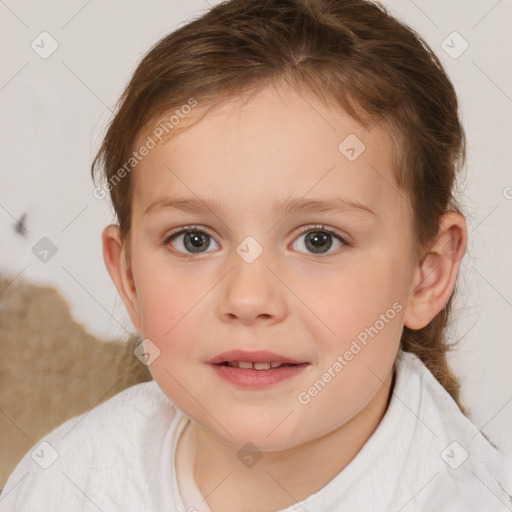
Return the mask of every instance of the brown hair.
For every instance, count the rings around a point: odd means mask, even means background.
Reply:
[[[92,166],[93,178],[97,167],[102,167],[104,177],[112,186],[108,187],[124,241],[129,238],[131,215],[131,180],[129,175],[113,183],[113,179],[132,157],[136,139],[166,113],[190,102],[191,98],[209,108],[231,97],[239,96],[282,81],[298,89],[310,92],[327,104],[339,106],[366,128],[372,123],[385,123],[393,142],[393,161],[398,189],[405,191],[414,217],[415,247],[419,260],[437,234],[440,216],[448,210],[459,210],[452,195],[456,176],[465,162],[465,135],[459,116],[456,93],[441,63],[425,41],[414,31],[393,17],[379,4],[366,0],[231,0],[217,5],[205,14],[174,31],[156,44],[141,61],[118,103],[117,110]],[[451,346],[447,344],[444,333],[448,322],[452,298],[443,309],[423,330],[403,329],[401,348],[416,354],[459,404],[459,383],[448,367],[446,355]],[[172,135],[190,123],[182,123],[168,132]]]

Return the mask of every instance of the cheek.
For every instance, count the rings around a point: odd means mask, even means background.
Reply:
[[[195,280],[188,280],[171,268],[150,262],[145,263],[141,261],[139,268],[134,270],[138,278],[137,293],[141,317],[141,323],[142,333],[145,337],[165,340],[170,337],[180,324],[180,319],[184,318],[194,307],[205,291],[203,286]]]
[[[396,336],[395,328],[400,322],[396,303],[402,304],[404,294],[403,287],[397,280],[396,265],[391,261],[373,259],[372,261],[362,261],[357,265],[352,265],[349,272],[340,271],[335,280],[326,281],[324,286],[308,292],[308,304],[318,315],[325,325],[321,332],[325,333],[322,337],[324,345],[331,345],[333,349],[341,350],[360,334],[364,337],[365,330],[378,322],[377,328],[381,326],[380,318],[383,313],[388,321],[391,317],[392,322],[386,323],[386,330],[391,331],[387,327],[392,325]]]

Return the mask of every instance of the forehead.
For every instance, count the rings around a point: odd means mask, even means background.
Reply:
[[[237,97],[212,109],[196,124],[158,145],[141,162],[134,171],[134,214],[141,213],[152,203],[161,198],[174,195],[208,199],[227,203],[235,208],[254,208],[278,199],[305,195],[316,198],[340,196],[384,210],[405,199],[405,194],[398,189],[393,173],[391,138],[384,128],[378,125],[366,130],[338,107],[329,107],[311,96],[291,88],[266,87],[249,98]],[[195,114],[202,108],[200,102]]]

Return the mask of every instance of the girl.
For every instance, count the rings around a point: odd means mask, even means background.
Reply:
[[[142,60],[123,95],[92,168],[103,171],[105,180],[95,193],[109,192],[119,221],[103,230],[104,261],[137,330],[145,340],[136,354],[149,365],[154,381],[134,386],[85,414],[64,423],[29,452],[11,475],[0,501],[0,511],[70,510],[229,511],[500,511],[512,508],[512,464],[467,419],[459,402],[458,383],[447,364],[445,335],[456,278],[467,242],[466,225],[452,195],[457,172],[464,164],[465,146],[455,90],[437,58],[421,38],[373,2],[362,0],[229,0],[161,40]]]

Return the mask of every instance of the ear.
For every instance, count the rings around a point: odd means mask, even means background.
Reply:
[[[111,278],[115,285],[119,294],[123,301],[133,324],[137,331],[140,333],[140,319],[138,299],[131,269],[126,260],[125,250],[122,240],[119,226],[113,224],[106,227],[103,231],[102,235],[103,255],[106,266]]]
[[[419,265],[416,271],[412,290],[409,295],[406,311],[404,317],[404,323],[409,329],[417,330],[426,326],[444,307],[452,295],[461,261],[467,247],[467,231],[464,217],[459,213],[451,211],[446,213],[441,217],[437,236],[433,244]]]

